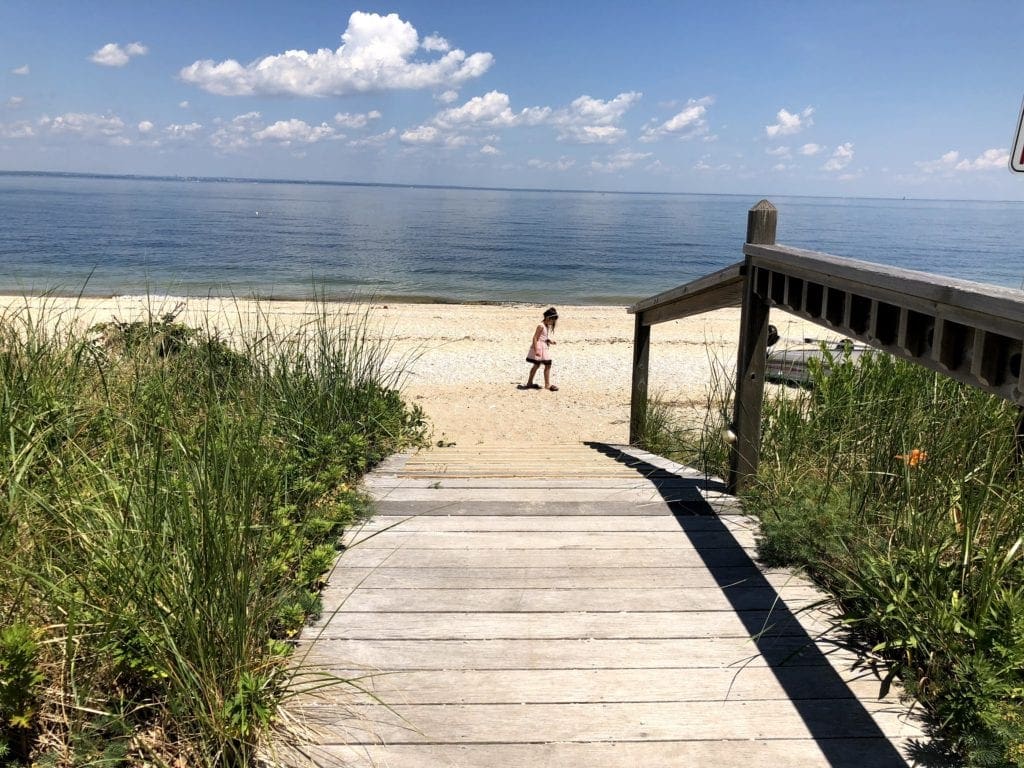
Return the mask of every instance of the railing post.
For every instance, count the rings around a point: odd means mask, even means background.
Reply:
[[[635,328],[634,333],[630,415],[629,443],[636,446],[641,439],[647,406],[648,391],[649,358],[651,326],[644,323],[644,312],[636,312],[635,317]]]
[[[1014,445],[1014,451],[1015,465],[1019,468],[1024,466],[1024,403],[1018,401],[1018,417],[1016,425]]]
[[[749,256],[746,261],[743,301],[741,311],[734,408],[732,431],[735,436],[730,453],[728,487],[730,494],[742,491],[756,474],[759,460],[764,380],[769,313],[769,304],[756,293],[753,271]],[[775,244],[777,224],[777,210],[768,200],[762,200],[748,212],[747,243],[771,245]]]

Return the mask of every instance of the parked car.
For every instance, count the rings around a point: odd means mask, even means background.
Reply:
[[[848,340],[826,342],[806,337],[802,344],[778,349],[769,349],[766,362],[765,377],[766,381],[807,385],[811,382],[807,363],[813,359],[820,361],[828,373],[828,358],[824,350],[828,349],[834,359],[841,359],[847,352],[854,361],[869,349],[866,345],[856,344]]]

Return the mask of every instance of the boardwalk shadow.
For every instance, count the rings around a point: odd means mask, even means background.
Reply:
[[[588,446],[630,467],[652,483],[670,509],[681,529],[690,537],[698,554],[752,639],[757,652],[769,666],[788,699],[831,766],[886,768],[904,767],[909,764],[934,766],[947,765],[929,744],[911,741],[907,746],[908,757],[902,756],[825,656],[844,649],[842,633],[829,633],[828,641],[809,635],[777,592],[701,494],[705,490],[725,492],[722,484],[695,474],[675,473],[632,453],[632,448],[588,441]],[[762,611],[751,610],[751,593],[765,595],[772,612],[772,621],[767,625]],[[725,548],[701,546],[709,531],[721,534],[714,539],[735,542]],[[869,676],[874,673],[867,665],[856,670],[858,675]],[[737,566],[746,566],[743,579],[737,579]],[[850,739],[857,739],[857,748],[851,748]]]

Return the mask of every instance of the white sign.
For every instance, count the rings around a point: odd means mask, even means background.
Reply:
[[[1014,140],[1011,151],[1009,164],[1011,171],[1024,173],[1024,103],[1022,103],[1021,113],[1019,118]]]

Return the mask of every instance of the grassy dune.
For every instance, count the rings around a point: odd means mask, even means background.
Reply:
[[[333,317],[324,310],[304,328],[284,334],[259,321],[245,339],[228,346],[210,330],[186,328],[169,317],[141,323],[113,323],[87,331],[45,311],[0,316],[0,669],[0,764],[245,766],[252,763],[261,739],[274,724],[278,702],[295,691],[289,640],[319,608],[319,580],[334,558],[341,530],[365,514],[364,500],[351,488],[354,480],[382,457],[424,437],[422,416],[405,405],[397,392],[402,370],[388,369],[386,343],[368,341],[366,317]]]

